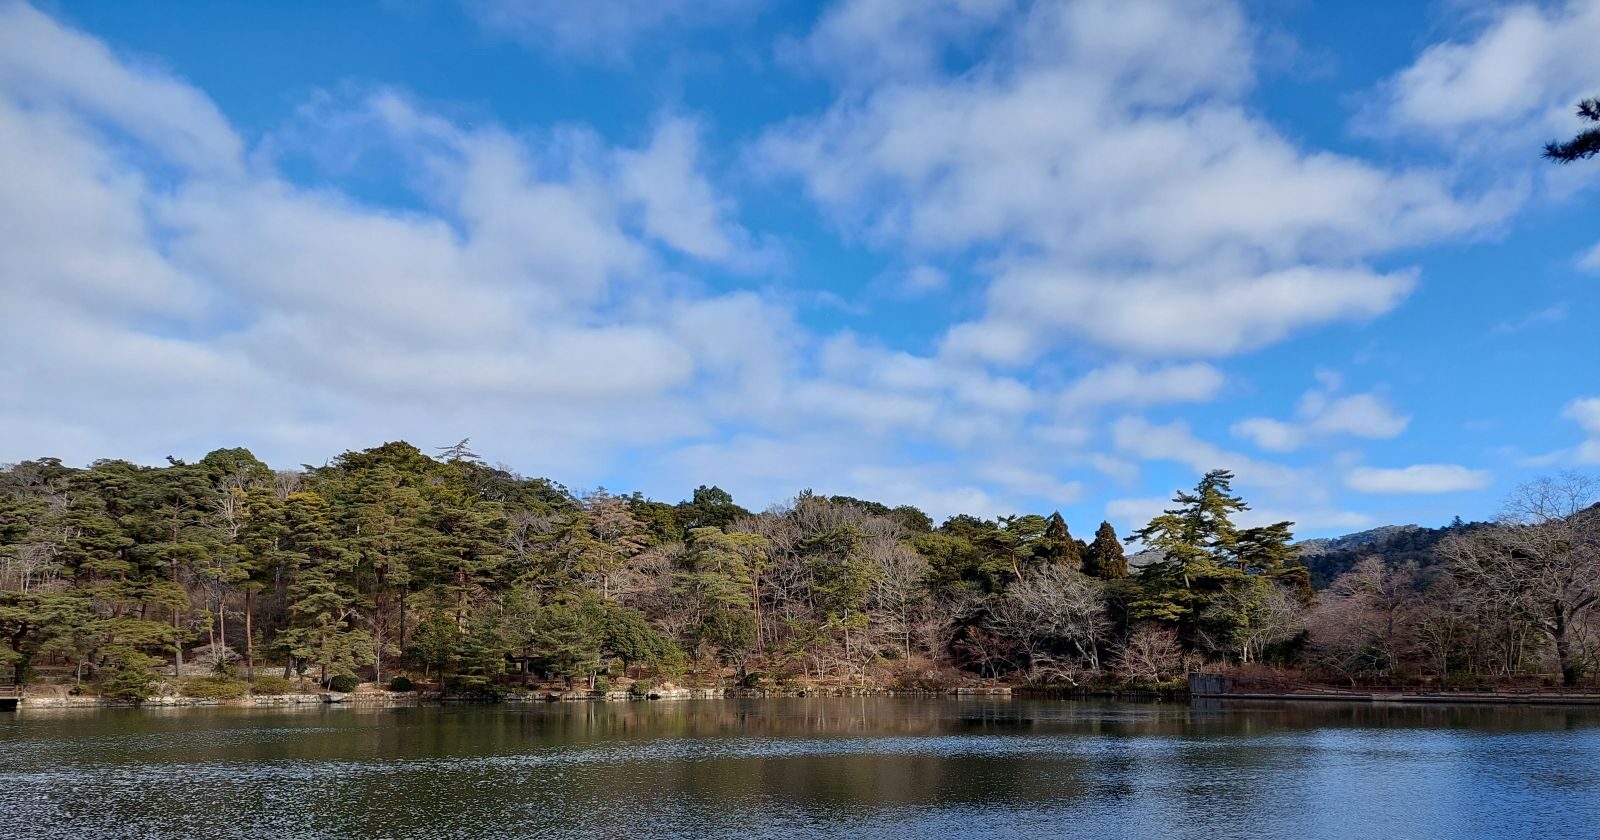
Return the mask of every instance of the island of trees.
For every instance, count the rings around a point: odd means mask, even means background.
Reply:
[[[835,686],[936,689],[983,681],[1065,686],[1163,685],[1197,664],[1214,663],[1332,683],[1441,686],[1538,682],[1580,684],[1595,672],[1600,594],[1600,523],[1594,481],[1573,474],[1541,480],[1518,490],[1495,523],[1455,523],[1418,550],[1386,553],[1379,544],[1332,569],[1294,546],[1290,522],[1243,528],[1235,523],[1246,508],[1226,471],[1211,472],[1130,538],[1134,565],[1110,523],[1081,540],[1060,513],[984,518],[960,514],[937,524],[915,507],[804,492],[785,505],[753,514],[717,487],[703,486],[678,504],[598,490],[581,494],[483,462],[462,443],[431,456],[404,442],[344,453],[324,466],[276,472],[242,448],[154,468],[111,459],[78,469],[45,457],[0,468],[0,668],[21,683],[50,672],[88,692],[136,700],[177,679],[278,691],[294,678],[344,690],[358,682],[431,682],[464,695],[542,679],[590,689],[657,682],[784,689]]]

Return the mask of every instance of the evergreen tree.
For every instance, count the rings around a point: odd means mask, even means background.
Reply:
[[[1112,525],[1107,521],[1102,521],[1096,532],[1094,539],[1084,554],[1083,570],[1085,574],[1104,580],[1118,580],[1128,576],[1129,570],[1122,543],[1118,538]]]
[[[1041,546],[1044,559],[1053,564],[1076,570],[1084,567],[1085,559],[1081,543],[1072,536],[1067,524],[1057,510],[1047,518]]]
[[[1141,593],[1133,605],[1135,619],[1175,623],[1187,645],[1195,642],[1195,618],[1208,599],[1229,580],[1242,576],[1242,572],[1224,564],[1238,537],[1230,516],[1248,508],[1241,498],[1231,493],[1232,473],[1221,469],[1206,473],[1192,493],[1179,491],[1173,499],[1178,505],[1163,512],[1132,537],[1160,555],[1140,573]]]
[[[287,549],[292,559],[292,581],[288,588],[290,622],[278,639],[292,659],[319,670],[319,681],[326,686],[333,675],[353,675],[356,668],[372,662],[372,637],[359,622],[359,595],[352,582],[354,555],[337,540],[327,502],[312,492],[296,492],[285,499],[284,514],[289,536]]]
[[[1544,149],[1544,157],[1560,163],[1568,163],[1592,157],[1600,153],[1600,126],[1583,129],[1570,141],[1547,143]],[[1580,102],[1576,110],[1580,118],[1592,123],[1600,123],[1600,99],[1588,98]]]

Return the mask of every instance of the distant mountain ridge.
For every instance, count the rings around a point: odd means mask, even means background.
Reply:
[[[1351,569],[1362,557],[1379,556],[1388,566],[1414,561],[1420,567],[1428,567],[1438,562],[1433,548],[1450,534],[1482,526],[1487,523],[1469,523],[1458,520],[1441,528],[1428,528],[1413,524],[1381,526],[1340,536],[1309,539],[1295,544],[1300,559],[1309,570],[1313,589],[1325,589],[1335,578]],[[1158,552],[1147,550],[1131,554],[1128,558],[1130,569],[1140,569],[1159,558]]]
[[[1414,561],[1421,569],[1434,565],[1440,560],[1433,549],[1448,536],[1486,526],[1489,523],[1457,521],[1437,529],[1413,525],[1388,525],[1336,537],[1305,540],[1296,544],[1301,560],[1309,569],[1314,589],[1326,588],[1336,577],[1350,570],[1363,557],[1375,556],[1392,566]]]

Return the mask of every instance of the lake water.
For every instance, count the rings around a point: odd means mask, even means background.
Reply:
[[[948,700],[878,698],[740,700],[472,707],[34,711],[0,715],[0,838],[252,838],[801,837],[1358,838],[1600,837],[1600,709],[1292,704],[1136,704],[1000,699]]]

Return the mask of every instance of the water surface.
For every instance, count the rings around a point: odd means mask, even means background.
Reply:
[[[935,837],[1275,838],[1600,837],[1600,709],[1299,704],[1128,704],[1034,700],[824,699],[820,698],[473,707],[28,711],[0,716],[0,837],[268,838],[783,837]]]

